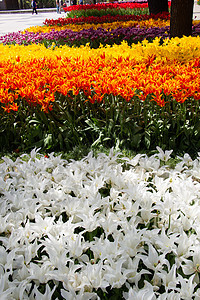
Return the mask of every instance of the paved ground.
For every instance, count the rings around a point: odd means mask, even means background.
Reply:
[[[20,12],[18,11],[0,11],[0,35],[3,35],[10,32],[16,32],[31,27],[31,26],[42,25],[46,18],[47,19],[56,19],[60,17],[65,17],[66,13],[62,12],[59,14],[56,13],[56,9],[48,9],[44,10],[42,9],[38,9],[38,14],[36,15],[37,14],[32,15],[32,11],[30,10],[24,10]],[[197,0],[195,0],[194,9],[194,13],[193,18],[199,20],[200,20],[200,5],[197,5]]]
[[[32,10],[21,13],[0,13],[0,35],[3,35],[10,32],[19,32],[17,31],[23,30],[32,26],[41,25],[43,25],[43,22],[47,19],[56,19],[62,17],[63,17],[67,14],[63,12],[60,13],[62,14],[57,14],[56,10],[52,11],[48,11],[38,10],[38,14],[36,15],[37,14],[32,15]]]
[[[195,19],[200,20],[200,5],[197,4],[197,0],[195,0],[194,2],[194,6],[193,13],[194,11],[193,15],[193,19]]]

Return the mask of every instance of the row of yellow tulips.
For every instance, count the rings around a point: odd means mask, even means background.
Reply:
[[[60,26],[56,25],[49,27],[51,26],[34,26],[26,29],[26,31],[35,33],[39,32],[39,33],[43,32],[43,33],[52,31],[53,29],[57,31],[65,30],[66,29],[70,29],[74,31],[80,31],[84,29],[89,29],[91,28],[96,29],[100,27],[104,29],[110,30],[115,29],[121,27],[125,28],[132,27],[137,27],[137,26],[141,28],[144,27],[148,28],[153,27],[157,27],[161,28],[162,27],[169,26],[170,22],[169,20],[165,20],[159,19],[158,20],[152,19],[148,19],[150,20],[132,21],[121,21],[109,23],[97,24],[71,24]]]

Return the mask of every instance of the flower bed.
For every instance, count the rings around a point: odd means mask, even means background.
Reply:
[[[68,7],[64,7],[64,10],[69,12],[72,11],[76,11],[76,13],[80,10],[105,10],[103,11],[110,9],[136,9],[147,8],[148,6],[147,2],[143,3],[125,2],[117,2],[115,3],[102,3],[86,5],[72,5]]]
[[[0,290],[2,299],[95,299],[162,300],[166,299],[196,300],[200,298],[199,238],[200,160],[200,124],[199,120],[200,80],[200,50],[199,24],[194,24],[193,33],[195,37],[168,39],[168,26],[154,28],[156,24],[164,24],[166,18],[143,16],[115,16],[99,17],[103,11],[127,12],[132,4],[125,4],[119,10],[119,4],[102,5],[98,17],[79,17],[72,19],[59,19],[57,23],[46,19],[46,26],[29,29],[25,32],[11,33],[1,38],[0,51],[0,151],[15,151],[17,160],[4,156],[0,161]],[[102,153],[95,155],[91,152],[81,160],[66,160],[62,156],[51,153],[52,149],[66,153],[84,146],[88,149],[102,146],[141,152],[151,151],[151,155],[141,154],[126,157],[111,149],[108,155]],[[17,155],[20,151],[26,152],[36,147],[30,154]],[[79,11],[81,16],[87,7],[81,6]],[[38,146],[47,155],[39,154]],[[87,20],[88,30],[84,24]]]
[[[91,48],[96,48],[107,45],[119,44],[125,40],[130,45],[133,43],[137,43],[144,40],[152,41],[157,37],[161,37],[161,44],[164,39],[169,38],[169,14],[167,13],[152,16],[147,15],[139,16],[133,16],[129,15],[123,16],[109,16],[107,20],[106,20],[105,16],[101,17],[92,17],[70,18],[66,19],[61,17],[57,20],[45,20],[45,26],[39,26],[31,27],[22,32],[6,34],[5,36],[0,37],[0,42],[4,44],[21,44],[28,45],[34,43],[42,43],[47,47],[51,47],[53,44],[57,46],[64,45],[80,47],[78,46],[89,44]],[[193,22],[192,36],[199,36],[200,32],[200,24],[198,20]]]
[[[65,96],[69,96],[71,92],[75,95],[82,95],[82,101],[103,102],[104,96],[109,95],[121,97],[128,102],[136,96],[143,101],[150,99],[155,101],[161,108],[167,102],[174,100],[180,103],[184,103],[186,99],[192,97],[196,100],[199,100],[199,58],[200,38],[185,37],[181,41],[177,39],[168,40],[160,46],[158,37],[152,44],[146,41],[141,44],[129,46],[124,42],[122,45],[91,50],[88,46],[79,48],[72,48],[64,46],[56,49],[52,48],[47,50],[42,46],[28,46],[30,47],[16,46],[6,47],[1,45],[0,49],[1,55],[1,79],[3,86],[1,90],[2,108],[9,112],[14,104],[13,110],[18,109],[15,105],[18,99],[26,99],[28,103],[41,105],[43,111],[48,111],[50,103],[54,101],[54,94],[57,92]],[[26,70],[30,69],[31,73]],[[188,53],[192,49],[192,53]]]
[[[158,154],[148,157],[144,154],[139,154],[132,158],[127,158],[111,152],[108,156],[100,154],[95,158],[91,153],[80,161],[69,162],[51,153],[47,158],[33,150],[30,155],[21,156],[15,161],[5,157],[0,165],[0,205],[1,211],[0,242],[0,270],[1,296],[7,299],[15,297],[23,299],[89,299],[109,299],[113,297],[120,299],[140,299],[145,295],[152,299],[199,299],[199,293],[199,223],[200,156],[193,160],[186,154],[178,160],[172,169],[170,165],[171,150],[164,153],[158,146]]]
[[[157,20],[158,19],[168,20],[169,18],[169,14],[167,13],[161,13],[163,14],[151,15],[147,14],[141,15],[114,15],[116,16],[108,15],[104,15],[100,17],[96,16],[97,17],[93,16],[84,17],[84,16],[77,18],[60,18],[53,20],[55,19],[46,19],[44,23],[44,25],[51,26],[63,26],[68,24],[72,25],[73,24],[83,24],[81,25],[88,24],[98,24],[115,22],[119,21],[123,21],[123,22],[132,20],[137,21],[153,19]]]
[[[79,31],[74,31],[70,29],[65,29],[53,30],[48,27],[47,32],[30,32],[20,33],[22,32],[7,34],[4,36],[0,37],[0,41],[5,45],[16,44],[23,45],[39,44],[43,43],[47,48],[51,47],[53,45],[58,46],[65,45],[77,47],[89,45],[92,48],[99,48],[101,44],[102,46],[118,44],[119,46],[123,41],[127,41],[130,46],[133,43],[137,43],[144,40],[153,41],[157,37],[164,39],[169,38],[169,26],[161,27],[146,28],[134,27],[119,27],[115,29],[106,28],[98,27],[98,24],[95,29],[93,25],[90,29],[84,29],[78,28]],[[195,27],[195,34],[199,34],[199,25]],[[46,30],[40,27],[39,30]],[[107,23],[105,27],[108,27]],[[125,25],[128,26],[127,22]]]
[[[5,148],[28,148],[34,145],[60,150],[69,149],[76,144],[81,145],[83,140],[85,145],[94,145],[103,144],[108,147],[114,144],[134,149],[153,149],[158,145],[183,151],[187,149],[190,154],[196,152],[199,146],[198,116],[199,112],[199,58],[200,38],[185,38],[168,40],[161,45],[158,38],[151,43],[145,42],[129,47],[125,42],[120,45],[109,46],[92,49],[87,46],[79,48],[63,47],[54,47],[47,49],[41,45],[19,46],[6,46],[0,45],[1,87],[0,91],[2,120],[1,124],[0,145]]]
[[[86,29],[77,28],[80,30],[78,31],[74,31],[70,29],[63,29],[59,27],[58,30],[53,30],[48,27],[47,32],[36,32],[36,33],[27,31],[24,33],[20,32],[7,34],[4,36],[0,37],[0,41],[5,45],[16,44],[23,45],[39,44],[43,43],[47,48],[51,47],[52,45],[57,46],[65,45],[77,47],[89,45],[92,48],[99,48],[100,46],[113,45],[115,44],[120,45],[124,41],[126,41],[130,47],[133,43],[137,44],[139,42],[147,40],[147,41],[151,42],[157,37],[161,38],[161,43],[169,38],[169,26],[161,27],[139,28],[141,27],[125,27],[129,25],[126,23],[124,27],[119,27],[115,29],[105,29],[101,27]],[[196,24],[193,28],[192,36],[195,37],[200,35],[200,24]],[[39,28],[38,31],[46,30],[47,29]],[[104,26],[107,27],[108,25]]]

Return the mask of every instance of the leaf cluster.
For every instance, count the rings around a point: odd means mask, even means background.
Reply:
[[[27,104],[23,103],[17,113],[3,114],[0,126],[0,151],[7,151],[12,150],[23,151],[27,151],[35,147],[41,147],[43,151],[70,151],[76,146],[79,150],[83,147],[97,149],[101,147],[107,148],[114,147],[121,150],[125,149],[133,151],[150,151],[158,146],[164,149],[174,149],[174,154],[180,154],[187,151],[191,156],[195,156],[200,146],[200,123],[198,118],[199,110],[198,102],[192,99],[182,104],[176,103],[171,101],[163,107],[158,106],[155,102],[148,101],[142,102],[136,95],[131,101],[127,102],[119,96],[107,95],[102,103],[91,103],[85,100],[81,94],[76,95],[73,99],[56,93],[56,100],[53,104],[53,110],[45,113],[36,107],[31,109]]]

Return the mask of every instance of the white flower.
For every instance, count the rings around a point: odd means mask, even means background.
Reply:
[[[133,283],[134,283],[136,287],[138,287],[138,283],[140,280],[142,275],[145,274],[152,274],[147,270],[143,269],[140,271],[138,271],[138,267],[140,259],[138,254],[138,256],[134,258],[127,257],[126,261],[123,264],[123,274],[126,275],[128,282]]]
[[[43,237],[41,236],[46,235],[50,232],[51,234],[54,228],[54,217],[47,217],[43,218],[38,214],[36,214],[35,219],[35,223],[32,223],[31,229],[36,233],[37,233],[39,237]]]
[[[123,271],[122,266],[122,264],[127,260],[124,258],[120,258],[122,259],[118,259],[117,262],[113,262],[115,261],[109,259],[108,262],[109,263],[105,265],[105,271],[104,280],[108,282],[112,288],[120,288],[126,281],[126,276]]]
[[[145,281],[145,284],[143,288],[141,289],[134,288],[130,288],[128,293],[123,292],[124,299],[129,300],[155,300],[156,298],[153,288],[153,287],[149,282]]]
[[[90,248],[93,252],[95,261],[99,258],[103,261],[110,258],[112,259],[115,258],[115,259],[120,256],[121,256],[124,251],[120,246],[119,241],[119,237],[118,237],[112,242],[110,242],[107,238],[103,238],[103,234],[99,239],[95,237],[95,241],[90,244]]]
[[[186,166],[192,166],[193,165],[193,161],[191,157],[188,153],[185,153],[183,157],[178,156],[177,158],[181,160]]]
[[[194,296],[194,300],[200,300],[200,289],[198,288],[196,292],[194,294],[195,298]]]
[[[170,179],[168,178],[166,179],[160,176],[155,175],[154,179],[153,177],[153,182],[157,190],[160,197],[164,195],[165,195],[166,191],[169,189],[170,185]]]
[[[158,170],[160,166],[160,160],[155,158],[155,157],[152,156],[150,157],[145,156],[147,157],[142,157],[139,162],[140,167],[149,171]]]
[[[100,300],[100,299],[96,294],[96,293],[85,292],[84,289],[81,289],[77,295],[73,289],[69,289],[68,291],[63,289],[61,290],[61,294],[63,298],[63,299],[68,300]]]
[[[159,295],[157,299],[160,300],[184,300],[182,299],[181,299],[179,293],[177,293],[173,291],[169,292],[168,291],[164,293],[160,295]]]
[[[52,265],[50,268],[47,275],[48,275],[49,280],[55,280],[59,282],[62,282],[64,288],[67,289],[71,289],[77,291],[81,289],[82,282],[81,269],[83,268],[83,264],[74,264],[73,260],[68,259],[64,259],[64,257],[60,257],[64,260],[60,260],[57,266],[57,269],[52,268]]]
[[[29,243],[23,248],[25,248],[23,253],[24,257],[24,260],[26,264],[30,263],[31,260],[36,256],[37,256],[37,252],[38,250],[41,246],[41,244],[38,244],[37,240],[33,241],[35,242]]]
[[[145,157],[145,154],[137,154],[137,155],[133,157],[133,158],[129,160],[127,158],[127,163],[133,166],[134,167],[138,164],[140,159],[143,157]]]
[[[80,235],[74,234],[66,240],[68,249],[69,249],[69,253],[70,257],[74,257],[76,258],[81,256],[83,252],[85,246],[83,242],[84,242],[84,238]]]
[[[191,276],[190,277],[189,279],[183,278],[179,273],[178,275],[178,281],[180,282],[181,286],[181,287],[178,291],[181,298],[181,299],[185,300],[189,300],[193,298],[194,294],[194,290],[197,284],[194,281],[195,274]]]
[[[84,208],[80,209],[77,209],[76,217],[77,216],[81,220],[79,224],[80,226],[85,228],[85,231],[87,231],[91,232],[96,229],[99,225],[99,218],[100,212],[95,212],[96,208],[97,210],[96,206],[90,206],[85,204]]]
[[[145,225],[147,225],[150,221],[152,219],[155,217],[156,217],[156,213],[152,213],[152,212],[154,209],[152,199],[153,201],[152,193],[147,191],[143,196],[143,200],[141,202],[141,207],[140,211],[142,220],[143,220]]]
[[[36,286],[34,286],[32,293],[31,291],[30,299],[41,300],[51,300],[52,298],[52,296],[56,288],[56,286],[51,290],[48,284],[47,283],[45,293],[43,294],[40,292],[38,290]]]
[[[7,253],[6,249],[2,246],[0,246],[0,263],[3,267],[6,263],[7,261]]]
[[[30,276],[30,272],[29,268],[25,265],[21,265],[23,266],[21,268],[14,271],[13,274],[13,279],[15,279],[19,281],[20,282],[22,282],[28,280],[27,278]]]
[[[128,254],[130,257],[134,257],[139,253],[144,252],[144,251],[142,244],[143,240],[143,235],[146,230],[147,229],[141,230],[137,230],[137,229],[133,227],[132,230],[128,230],[126,231],[124,236],[119,242],[121,249],[123,249],[124,253]]]
[[[164,227],[169,229],[170,230],[171,230],[171,226],[176,226],[173,224],[177,222],[177,219],[178,211],[180,207],[176,197],[175,197],[174,193],[170,193],[169,190],[166,190],[160,201],[158,200],[154,207],[159,213],[160,222],[159,223],[164,225]]]
[[[31,261],[30,266],[30,276],[28,278],[29,280],[33,280],[37,283],[47,283],[50,278],[49,275],[50,270],[51,272],[51,267],[49,262],[42,263],[41,265],[37,263],[32,263]]]
[[[181,228],[180,233],[180,235],[177,241],[177,247],[174,252],[176,253],[176,262],[179,267],[179,265],[184,259],[189,257],[191,254],[191,250],[195,243],[195,241],[196,237],[193,235],[188,236]]]
[[[190,253],[192,257],[192,259],[184,259],[184,264],[182,266],[183,271],[185,275],[190,275],[195,274],[195,275],[194,279],[196,283],[199,283],[200,265],[200,252],[199,247],[200,246],[196,247],[195,251]]]
[[[9,273],[2,275],[0,275],[0,296],[1,300],[8,300],[10,298],[11,300],[11,296],[13,291],[15,287],[13,286],[10,287],[8,284],[9,283],[8,276],[9,278]]]
[[[155,241],[154,241],[157,246],[162,252],[166,254],[172,252],[170,251],[175,251],[177,247],[176,244],[176,243],[178,239],[178,234],[176,233],[166,234],[165,232],[165,228],[163,227],[160,234],[156,237],[154,237]]]
[[[198,179],[200,178],[200,157],[196,157],[198,158],[193,161],[193,165],[192,169],[189,169],[188,172],[190,174],[194,177]],[[198,155],[200,154],[199,152]]]
[[[156,274],[162,279],[162,281],[164,286],[166,290],[167,291],[171,289],[176,290],[177,290],[177,285],[179,281],[178,280],[176,274],[176,267],[174,264],[169,272],[167,272],[164,270],[163,270]]]
[[[111,234],[118,232],[118,230],[117,229],[121,222],[120,221],[120,220],[116,214],[117,213],[111,212],[108,210],[105,214],[100,217],[99,218],[99,223],[100,225],[104,230],[106,237],[107,237]]]
[[[174,150],[166,150],[165,152],[158,146],[155,148],[157,149],[159,153],[157,155],[159,159],[165,162],[169,160],[170,156],[173,151]]]
[[[53,235],[48,234],[48,238],[44,238],[46,239],[42,242],[42,246],[45,246],[43,250],[45,250],[46,254],[47,252],[49,257],[49,261],[51,264],[52,268],[57,268],[61,270],[62,267],[64,271],[66,267],[66,263],[71,260],[68,258],[67,260],[67,256],[69,252],[69,251],[66,246],[66,242],[65,237],[60,237],[58,236],[57,238],[52,236]]]
[[[147,255],[139,255],[143,262],[147,267],[148,268],[154,271],[159,270],[161,270],[164,264],[167,265],[167,266],[169,270],[170,266],[169,262],[165,259],[165,255],[159,255],[155,248],[150,244],[148,244],[148,251]]]
[[[19,281],[15,281],[9,284],[11,285],[9,286],[13,287],[12,292],[12,298],[10,299],[21,299],[26,300],[30,299],[29,297],[29,293],[31,288],[31,284],[27,281],[26,280],[19,282],[19,285],[18,282]]]
[[[83,279],[84,277],[88,281],[85,288],[83,289],[90,287],[92,291],[93,288],[97,289],[100,287],[104,290],[105,288],[109,286],[109,284],[104,278],[104,273],[105,273],[103,264],[104,263],[100,262],[96,264],[90,264],[88,263],[81,273]]]

